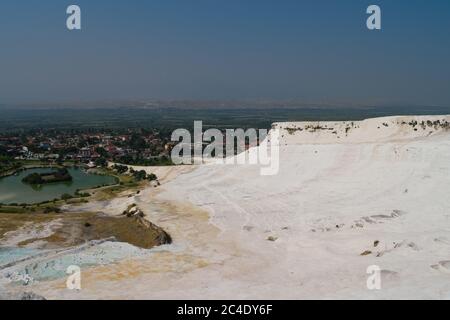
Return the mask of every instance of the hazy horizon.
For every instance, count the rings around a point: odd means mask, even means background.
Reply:
[[[74,109],[111,109],[118,108],[141,109],[213,109],[220,109],[224,110],[229,109],[283,109],[327,109],[331,110],[338,109],[391,109],[408,108],[412,111],[417,110],[426,110],[437,109],[450,111],[450,105],[417,104],[411,103],[365,103],[336,101],[336,102],[307,101],[291,99],[283,99],[275,100],[270,99],[262,100],[253,99],[241,100],[237,99],[223,100],[206,99],[204,100],[179,99],[172,100],[168,99],[114,99],[110,100],[65,101],[23,103],[0,103],[0,109],[22,110],[41,109],[55,110]]]

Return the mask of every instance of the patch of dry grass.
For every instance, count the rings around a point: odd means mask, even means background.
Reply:
[[[58,217],[55,215],[31,214],[11,213],[0,213],[0,241],[4,237],[6,233],[17,230],[25,226],[26,224],[31,223],[38,225],[38,224],[47,223],[57,218]]]
[[[32,244],[38,241],[43,242],[43,247],[48,248],[70,247],[82,244],[91,240],[99,240],[114,237],[117,241],[130,243],[135,246],[148,249],[159,245],[166,242],[170,237],[160,228],[152,224],[137,217],[113,217],[105,216],[90,212],[91,213],[51,214],[0,214],[0,240],[4,238],[5,234],[12,231],[16,231],[23,227],[28,226],[36,228],[42,227],[44,223],[49,223],[54,220],[58,219],[61,225],[53,230],[54,231],[51,235],[44,238],[35,238],[27,239],[17,244],[19,246],[24,246]]]

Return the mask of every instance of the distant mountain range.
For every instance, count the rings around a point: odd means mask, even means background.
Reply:
[[[445,106],[429,106],[417,105],[409,103],[389,103],[369,104],[350,102],[309,102],[301,100],[117,100],[111,101],[106,100],[102,101],[68,102],[54,103],[56,102],[46,103],[14,104],[0,104],[0,108],[5,109],[60,109],[65,108],[69,109],[73,108],[94,109],[127,108],[152,109],[165,109],[169,108],[182,109],[279,109],[338,109],[342,108],[361,109],[370,109],[379,107],[384,108],[390,107],[397,108],[403,107],[416,108],[445,108]]]

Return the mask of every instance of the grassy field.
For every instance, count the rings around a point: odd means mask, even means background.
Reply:
[[[28,214],[13,212],[8,213],[0,213],[0,240],[4,237],[6,233],[17,230],[22,227],[23,227],[27,224],[37,224],[46,223],[56,219],[57,216],[53,214],[44,215],[40,214]]]
[[[111,199],[122,193],[126,191],[131,191],[136,192],[141,189],[148,185],[148,181],[136,181],[133,176],[127,175],[119,175],[108,170],[107,172],[110,172],[119,179],[119,183],[117,185],[108,187],[100,188],[94,191],[93,199],[102,201]]]

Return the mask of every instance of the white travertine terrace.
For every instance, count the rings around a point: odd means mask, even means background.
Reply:
[[[267,299],[388,298],[421,298],[450,299],[450,139],[449,116],[401,116],[350,122],[304,122],[274,124],[282,133],[280,148],[280,172],[273,176],[261,176],[258,166],[204,165],[179,175],[163,184],[159,193],[147,189],[140,197],[140,207],[149,208],[156,200],[168,210],[155,212],[148,209],[150,218],[174,237],[172,248],[160,249],[151,256],[142,260],[86,270],[84,289],[77,293],[58,288],[62,281],[36,285],[36,292],[50,298],[140,298]],[[366,270],[371,264],[381,267],[382,290],[368,290]],[[209,220],[204,220],[198,209],[209,214]]]

